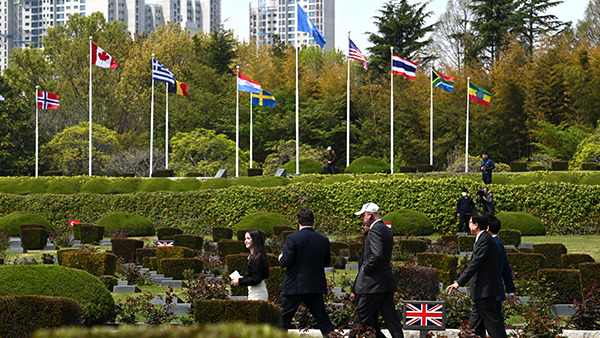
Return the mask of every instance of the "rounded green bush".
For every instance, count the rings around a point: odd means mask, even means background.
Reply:
[[[236,231],[245,230],[254,228],[258,229],[262,231],[269,237],[273,233],[273,227],[280,225],[291,225],[290,221],[282,215],[277,213],[271,212],[256,212],[247,215],[241,219],[236,227]]]
[[[577,183],[578,179],[578,177],[572,173],[566,172],[549,172],[546,176],[542,178],[541,182],[562,183]]]
[[[5,193],[11,193],[11,194],[18,190],[17,189],[17,188],[20,182],[19,181],[12,178],[2,178],[0,181],[0,192]]]
[[[495,184],[506,184],[510,182],[511,181],[510,176],[502,174],[494,174],[492,178],[492,183]]]
[[[21,194],[38,194],[45,193],[48,185],[45,179],[37,178],[33,178],[31,179],[27,179],[17,185],[15,189],[12,193]]]
[[[105,194],[109,192],[111,188],[111,183],[108,179],[104,178],[93,178],[88,181],[82,184],[80,191],[83,193],[88,193]]]
[[[83,306],[83,321],[85,325],[103,324],[113,319],[115,304],[111,294],[98,278],[84,271],[55,265],[5,265],[0,267],[0,296],[27,295],[34,295],[64,297],[76,300]]]
[[[325,172],[323,166],[319,163],[314,160],[306,158],[301,158],[299,166],[300,173],[305,174],[321,174]],[[291,160],[282,167],[286,169],[287,173],[296,173],[296,160]]]
[[[317,183],[321,182],[321,180],[318,176],[312,175],[296,175],[298,176],[293,176],[292,180],[291,178],[291,183]]]
[[[358,158],[351,162],[349,166],[345,169],[344,173],[390,173],[390,165],[382,160],[369,156],[363,156]]]
[[[522,174],[514,175],[512,179],[508,182],[508,184],[515,185],[527,185],[534,182],[538,182],[540,180],[540,176],[534,173],[529,173],[527,174]]]
[[[282,177],[259,177],[261,178],[253,177],[240,177],[233,182],[233,185],[249,186],[262,188],[263,187],[270,187],[283,186],[289,183],[289,179]]]
[[[195,178],[185,178],[183,179],[179,179],[172,182],[171,189],[173,191],[191,191],[198,190],[200,189],[202,185],[202,181],[199,180]]]
[[[232,185],[237,186],[247,186],[256,187],[257,185],[257,178],[253,177],[240,177],[234,180]]]
[[[595,173],[587,175],[581,179],[578,183],[582,185],[600,185],[600,173]]]
[[[105,227],[105,233],[109,233],[115,230],[126,230],[129,235],[133,237],[142,236],[151,236],[155,234],[155,229],[151,221],[146,217],[136,215],[126,212],[113,212],[103,216],[95,223]]]
[[[28,214],[17,211],[5,216],[0,217],[0,231],[6,231],[10,233],[10,236],[18,237],[20,235],[20,231],[19,226],[22,224],[37,224],[45,226],[46,229],[51,229],[52,227],[50,223],[46,218],[41,215],[35,214]]]
[[[126,178],[121,178],[113,180],[110,185],[109,192],[114,193],[132,193],[137,191],[141,181],[139,178],[129,177],[124,177]]]
[[[56,178],[50,181],[47,187],[46,192],[52,194],[74,194],[79,192],[80,188],[80,184],[79,179],[75,178],[67,177],[62,177],[60,178]]]
[[[212,178],[204,181],[203,181],[201,186],[200,187],[201,190],[214,190],[226,188],[230,187],[233,183],[231,181],[225,178]]]
[[[545,235],[546,231],[544,225],[541,220],[527,213],[523,212],[510,212],[504,211],[496,214],[497,218],[501,221],[502,229],[513,229],[521,231],[521,236],[530,236]]]
[[[343,175],[340,174],[336,175],[332,175],[325,178],[321,181],[322,184],[329,185],[334,183],[345,182],[354,180],[354,177],[350,175]]]
[[[432,223],[426,215],[417,211],[406,209],[401,209],[386,214],[381,218],[386,222],[392,222],[392,232],[396,235],[402,235],[407,234],[420,236],[433,234],[434,230]]]
[[[172,184],[171,180],[167,178],[149,178],[141,181],[138,190],[141,191],[151,192],[162,191],[169,191]]]

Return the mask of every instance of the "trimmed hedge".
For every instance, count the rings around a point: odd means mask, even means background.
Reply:
[[[512,172],[523,172],[527,171],[527,163],[525,162],[517,161],[513,161],[511,162],[510,163],[510,167]]]
[[[80,188],[80,183],[79,179],[71,177],[61,177],[50,181],[47,187],[46,192],[50,194],[74,194],[79,192]]]
[[[413,239],[401,239],[395,241],[399,248],[401,250],[414,254],[427,251],[428,242],[427,244],[427,242],[423,240]],[[360,247],[359,250],[360,252]]]
[[[74,326],[81,325],[81,321],[83,310],[82,306],[76,301],[72,299],[61,297],[40,296],[30,295],[24,295],[22,296],[8,296],[0,297],[0,336],[6,338],[18,338],[31,336],[36,330],[44,328],[53,328],[63,326]]]
[[[173,182],[167,178],[152,178],[150,179],[145,179],[140,182],[138,189],[138,191],[152,192],[163,191],[169,191]]]
[[[183,232],[181,229],[174,227],[162,227],[156,229],[156,233],[159,240],[173,240],[173,235],[183,234]]]
[[[405,209],[400,209],[386,214],[381,217],[386,222],[392,222],[392,231],[394,235],[407,235],[425,236],[433,234],[434,230],[431,220],[424,214],[415,210]]]
[[[126,262],[134,262],[136,259],[136,250],[144,247],[144,242],[140,240],[124,238],[112,238],[111,241],[112,249],[112,253],[121,258]]]
[[[185,247],[189,248],[193,250],[202,250],[204,240],[202,236],[197,235],[185,234],[177,234],[173,236],[174,246],[178,246]]]
[[[382,160],[369,156],[363,156],[358,158],[351,162],[349,166],[345,169],[345,173],[359,174],[364,173],[390,173],[390,165]]]
[[[55,265],[8,265],[0,267],[0,296],[27,295],[53,296],[70,298],[79,302],[83,307],[83,324],[88,325],[102,324],[113,319],[115,303],[110,293],[98,278],[84,271]]]
[[[299,169],[301,174],[320,174],[325,173],[323,166],[314,160],[306,158],[300,158]],[[291,160],[281,167],[285,169],[287,173],[296,173],[296,160]]]
[[[124,178],[114,179],[111,183],[109,190],[109,193],[113,193],[122,194],[132,193],[137,191],[141,181],[141,179],[132,177],[128,177]]]
[[[172,182],[171,189],[173,191],[189,191],[200,190],[202,186],[202,181],[199,180],[195,178],[185,178],[183,179],[179,179]]]
[[[540,269],[537,274],[537,277],[539,282],[549,286],[554,295],[553,302],[561,304],[573,304],[573,300],[582,301],[581,286],[581,276],[579,270],[559,269]]]
[[[578,269],[580,263],[592,263],[596,261],[588,254],[561,254],[561,269]]]
[[[110,275],[114,275],[117,268],[117,256],[111,253],[96,253],[85,250],[73,250],[62,253],[61,265],[70,268],[83,270],[95,276]]]
[[[551,169],[554,171],[567,171],[568,169],[568,161],[552,161],[551,164]]]
[[[581,185],[600,185],[600,174],[594,173],[595,174],[590,174],[583,177],[578,183]],[[600,169],[595,169],[598,170]]]
[[[170,247],[160,247],[156,248],[156,256],[158,261],[169,258],[191,258],[195,257],[195,253],[192,249],[185,247],[175,246]]]
[[[83,193],[87,193],[104,194],[108,193],[111,189],[111,181],[105,178],[93,178],[86,182],[81,185],[80,191]]]
[[[438,253],[417,253],[417,264],[420,266],[427,266],[435,268],[440,272],[440,279],[445,285],[449,285],[456,280],[457,276],[458,257],[453,255]]]
[[[91,225],[88,224],[84,225],[80,225],[78,229],[79,229],[80,238],[82,244],[86,244],[97,243],[102,240],[104,236],[104,232],[105,228],[103,226]]]
[[[521,231],[522,236],[532,236],[545,235],[546,231],[543,223],[537,218],[527,213],[521,212],[512,212],[504,211],[497,214],[496,215],[501,222],[503,229],[513,229]]]
[[[227,273],[228,275],[232,273],[237,270],[242,276],[248,263],[248,254],[230,254],[225,256],[221,255],[223,257],[227,267]],[[231,294],[234,296],[247,296],[247,286],[235,286],[231,285]],[[269,294],[272,294],[271,289],[267,288]]]
[[[263,231],[267,237],[274,233],[273,226],[291,226],[290,221],[282,215],[278,213],[270,212],[266,212],[262,211],[262,212],[251,213],[243,217],[237,225],[236,228],[237,231],[244,230],[248,230],[254,228]]]
[[[62,265],[62,259],[65,254],[66,253],[72,251],[80,251],[83,249],[75,248],[68,248],[64,249],[61,249],[56,252],[58,265]]]
[[[277,225],[273,226],[273,232],[277,237],[281,236],[282,232],[285,231],[290,231],[294,232],[296,230],[293,226],[283,225]]]
[[[103,216],[97,221],[97,225],[101,225],[105,227],[105,231],[109,233],[116,230],[125,230],[131,237],[147,236],[151,236],[155,234],[155,229],[151,221],[146,217],[141,216],[126,212],[112,212]]]
[[[436,300],[439,293],[440,272],[437,269],[430,267],[411,265],[402,265],[398,266],[394,266],[393,271],[397,281],[400,294],[404,300],[428,300],[432,301]]]
[[[591,285],[595,282],[600,281],[600,263],[580,263],[578,267],[580,271],[581,275],[581,281],[582,287],[586,287]]]
[[[221,300],[200,300],[193,303],[192,309],[195,322],[200,324],[209,323],[214,323],[240,321],[249,324],[265,323],[275,326],[278,324],[281,313],[281,308],[273,303],[266,301],[243,301]]]
[[[340,254],[340,250],[347,249],[349,248],[348,243],[335,241],[330,241],[330,251],[333,257],[334,256],[339,256]]]
[[[20,230],[21,246],[26,250],[42,250],[47,242],[49,235],[48,231],[44,228],[25,228]]]
[[[243,241],[228,240],[226,241],[221,241],[217,242],[219,255],[222,257],[229,255],[232,255],[244,253],[249,253],[249,250],[245,246]]]
[[[20,225],[25,224],[37,224],[45,226],[47,230],[52,228],[51,224],[46,218],[41,215],[37,214],[29,214],[18,211],[15,211],[5,216],[0,217],[0,231],[4,231],[8,232],[11,236],[16,237],[20,235],[19,230]]]
[[[163,274],[167,277],[172,277],[177,280],[181,280],[184,279],[184,270],[192,270],[196,274],[202,272],[203,266],[202,260],[195,258],[165,258],[158,261],[158,273]]]
[[[272,265],[269,269],[269,277],[265,281],[266,287],[268,291],[270,299],[276,304],[280,304],[281,297],[283,290],[283,285],[284,277],[286,273],[286,269],[282,268],[278,265],[276,266]]]
[[[562,267],[561,260],[561,256],[567,253],[567,249],[563,244],[559,243],[545,243],[541,244],[533,244],[533,253],[538,253],[544,255],[546,258],[546,268],[551,269],[559,269]]]
[[[233,230],[229,228],[219,227],[213,227],[212,230],[213,241],[218,242],[222,240],[227,240],[232,239],[233,235]]]
[[[502,243],[506,246],[507,245],[513,245],[516,247],[514,248],[519,248],[521,241],[521,233],[519,230],[513,229],[501,229],[498,233],[498,237]]]
[[[106,286],[107,290],[109,290],[111,293],[113,290],[114,286],[118,285],[118,283],[119,279],[117,277],[110,275],[101,275],[100,277],[99,275],[99,280]]]
[[[358,243],[354,242],[352,242],[348,244],[349,254],[349,261],[358,261],[360,253],[362,246],[362,242]]]
[[[508,258],[511,266],[512,271],[517,279],[529,280],[535,277],[539,269],[545,268],[546,264],[546,259],[544,255],[536,253],[507,253]]]
[[[468,235],[469,236],[458,236],[458,242],[459,250],[462,252],[472,252],[474,247],[476,237]]]

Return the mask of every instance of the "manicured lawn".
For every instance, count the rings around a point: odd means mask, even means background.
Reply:
[[[536,244],[545,243],[563,243],[567,248],[567,253],[585,253],[591,255],[596,262],[600,262],[600,235],[557,235],[555,236],[523,236],[521,242],[524,243],[532,243]]]

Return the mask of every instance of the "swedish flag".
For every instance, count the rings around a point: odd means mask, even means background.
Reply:
[[[261,90],[260,94],[256,94],[252,93],[252,104],[255,105],[270,107],[275,107],[276,105],[276,100],[274,96],[268,92],[262,89]]]

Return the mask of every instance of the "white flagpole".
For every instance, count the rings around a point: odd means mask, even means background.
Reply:
[[[430,87],[431,91],[430,96],[430,161],[429,165],[433,165],[433,83],[432,85],[433,77],[433,66],[430,73]]]
[[[347,128],[346,143],[347,149],[346,162],[346,166],[347,168],[350,164],[350,62],[349,53],[348,51],[347,68],[347,103]],[[350,42],[350,31],[348,31],[348,38]]]
[[[237,80],[239,77],[239,66],[236,66],[236,72],[237,70],[236,79],[236,153],[235,157],[236,169],[236,177],[239,177],[239,92],[237,89]]]
[[[393,78],[393,73],[392,69],[393,65],[393,47],[390,47],[390,53],[391,63],[390,67],[391,81],[391,100],[390,107],[391,111],[390,124],[390,135],[391,149],[390,160],[391,162],[390,171],[392,175],[394,172],[394,107]]]
[[[39,90],[39,85],[36,85],[36,90],[35,99],[36,105],[35,126],[35,176],[37,179],[38,175],[38,167],[39,147],[39,127],[38,129],[39,121],[38,123],[39,111],[37,101],[38,94]]]
[[[165,169],[168,169],[169,157],[168,153],[169,149],[169,131],[168,133],[169,125],[169,120],[168,107],[169,103],[168,96],[168,85],[169,85],[166,81],[165,84],[166,105],[166,109],[165,126],[166,131],[165,135]]]
[[[92,65],[92,36],[89,37],[90,45],[89,43],[90,49],[90,63],[89,84],[89,176],[92,176]]]
[[[470,80],[470,76],[466,79],[468,80],[467,87],[467,105],[466,126],[466,132],[465,151],[465,173],[468,173],[468,164],[469,144],[469,96]]]
[[[151,97],[152,95],[151,104],[150,129],[150,160],[149,177],[152,177],[153,165],[153,131],[154,109],[154,80],[152,77],[152,84]],[[154,68],[154,61],[155,53],[152,53],[152,64]],[[152,72],[154,72],[154,69],[152,69]]]
[[[296,56],[295,60],[296,72],[295,76],[296,86],[296,100],[295,119],[296,127],[295,125],[296,131],[296,175],[300,174],[299,173],[299,160],[300,162],[299,153],[299,100],[298,77],[298,60],[299,48],[298,44],[299,40],[298,37],[299,33],[298,29],[298,22],[296,24],[295,46]],[[296,9],[297,13],[296,18],[297,22],[299,16],[298,9]]]
[[[252,93],[248,93],[250,94],[250,159],[249,168],[253,168],[253,120],[253,112],[252,97]]]

